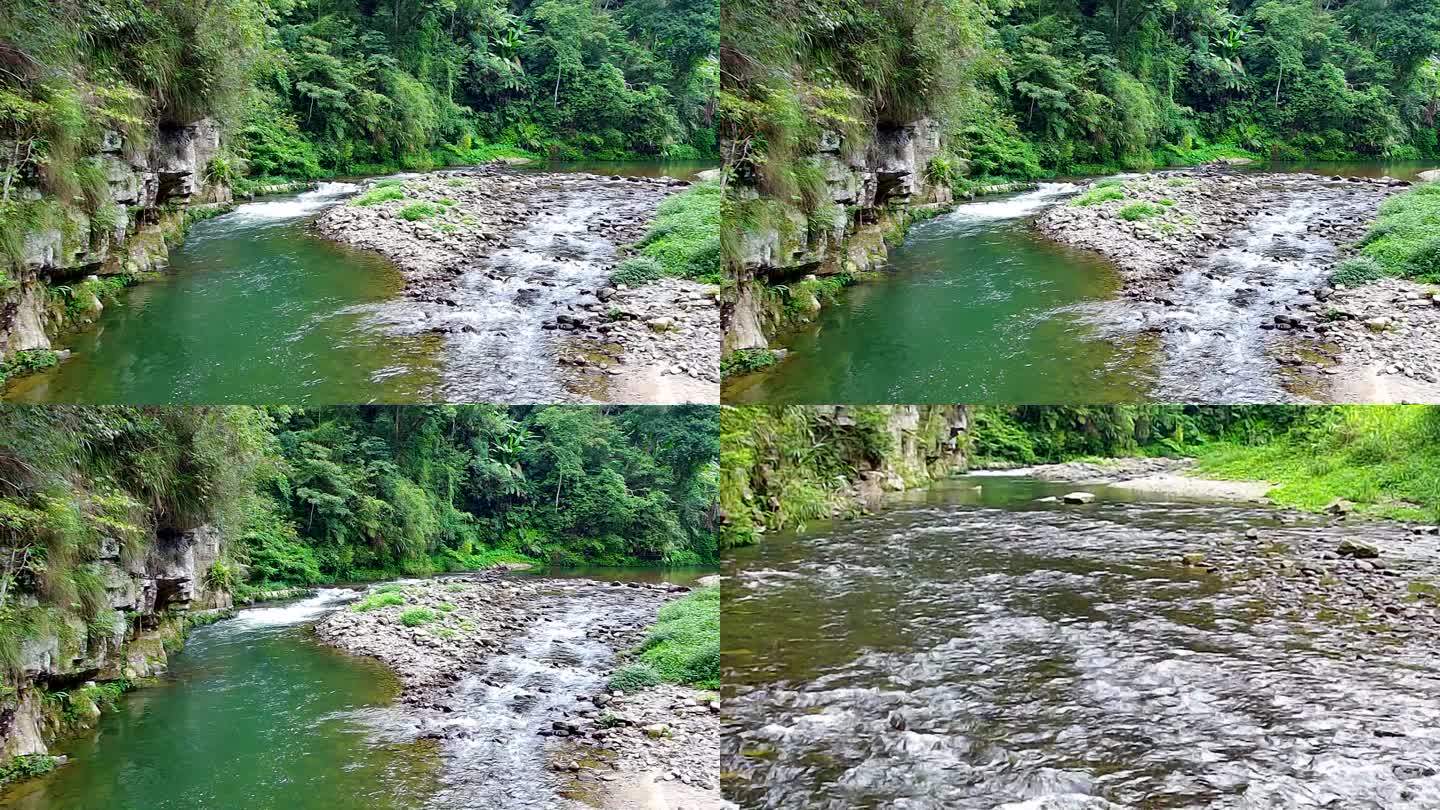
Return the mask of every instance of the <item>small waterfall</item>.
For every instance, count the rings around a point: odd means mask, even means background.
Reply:
[[[234,220],[258,222],[293,220],[307,216],[337,203],[344,198],[359,191],[360,186],[354,183],[340,182],[322,182],[314,189],[292,197],[240,205],[229,217]]]
[[[1077,185],[1070,183],[1041,183],[1035,190],[994,200],[964,204],[959,206],[944,219],[959,222],[980,222],[1020,218],[1037,213],[1062,198],[1074,194],[1078,189]]]
[[[320,618],[339,606],[356,598],[357,592],[347,589],[323,588],[318,590],[314,596],[300,601],[272,607],[253,608],[240,611],[228,625],[235,628],[278,627],[293,625]]]

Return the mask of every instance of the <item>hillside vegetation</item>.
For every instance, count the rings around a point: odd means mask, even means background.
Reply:
[[[1022,466],[1084,459],[1153,456],[1196,459],[1198,474],[1220,478],[1269,481],[1277,485],[1269,495],[1278,504],[1319,511],[1339,497],[1354,502],[1361,513],[1404,520],[1440,521],[1440,407],[1411,405],[1304,406],[1296,405],[1207,406],[1146,404],[1090,406],[970,406],[962,450],[969,468]],[[905,465],[904,447],[934,447],[938,439],[930,425],[941,406],[919,406],[918,426],[907,440],[896,442],[893,405],[847,408],[848,419],[838,421],[830,408],[789,407],[724,408],[721,417],[721,460],[722,547],[756,543],[767,529],[795,529],[835,515],[855,515],[860,509],[846,494],[864,470],[892,471]]]
[[[869,128],[931,116],[942,123],[949,151],[926,168],[931,180],[963,186],[981,178],[1018,178],[1195,163],[1231,156],[1327,159],[1357,157],[1408,159],[1440,157],[1436,118],[1440,97],[1440,6],[1426,0],[1311,2],[1304,0],[1225,2],[1218,0],[1119,0],[1110,3],[1016,2],[1009,0],[810,0],[781,4],[761,0],[724,3],[722,128],[736,173],[783,198],[803,192],[809,182],[798,156],[811,149],[821,129],[861,136]]]
[[[614,408],[476,406],[292,409],[222,408],[0,408],[0,589],[39,596],[64,611],[105,597],[86,572],[99,544],[119,538],[124,554],[143,557],[152,538],[209,523],[223,531],[226,554],[211,575],[236,592],[282,584],[307,584],[479,568],[505,561],[569,564],[695,564],[715,561],[716,545],[712,522],[717,482],[715,409],[702,406]]]
[[[0,171],[7,194],[13,184],[35,181],[64,202],[94,185],[82,158],[96,149],[104,129],[121,131],[130,149],[143,150],[155,130],[213,116],[222,122],[228,147],[206,170],[222,180],[264,176],[306,178],[482,161],[509,155],[616,158],[643,155],[690,158],[715,154],[713,107],[717,83],[718,8],[711,0],[638,0],[601,4],[580,0],[397,0],[385,3],[317,0],[0,0]]]

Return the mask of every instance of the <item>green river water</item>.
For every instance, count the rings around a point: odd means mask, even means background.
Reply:
[[[379,662],[342,653],[316,640],[312,628],[316,622],[354,597],[353,590],[321,588],[313,598],[241,610],[235,618],[195,629],[158,682],[123,695],[116,710],[103,715],[97,728],[55,745],[51,753],[69,755],[70,761],[50,774],[0,790],[0,807],[38,810],[444,810],[445,760],[435,740],[415,739],[416,719],[394,702],[400,691],[398,680]],[[527,572],[515,576],[599,581],[690,584],[714,570],[588,567]],[[464,767],[484,769],[486,762],[471,762]],[[588,628],[578,625],[573,631],[583,638]]]
[[[171,268],[158,279],[132,287],[90,328],[62,339],[56,347],[71,350],[71,357],[54,368],[14,381],[3,395],[9,401],[102,404],[313,404],[434,401],[439,398],[444,345],[437,335],[401,335],[385,327],[385,306],[398,295],[404,282],[398,271],[380,256],[335,244],[316,235],[310,226],[321,211],[357,190],[355,183],[323,183],[315,190],[242,204],[230,213],[193,225],[184,244],[171,253]],[[691,178],[711,165],[698,162],[593,162],[543,165],[543,170]]]
[[[1131,320],[1137,315],[1114,300],[1121,281],[1114,267],[1097,255],[1060,245],[1039,235],[1032,227],[1033,217],[1076,191],[1074,183],[1043,183],[1036,191],[962,204],[952,212],[914,226],[903,245],[892,251],[882,279],[849,288],[812,323],[773,342],[789,354],[772,369],[726,381],[722,394],[727,403],[1027,402],[1042,403],[1138,401],[1183,388],[1162,382],[1162,346],[1154,335],[1102,327]],[[1415,163],[1286,163],[1254,167],[1269,171],[1412,178],[1430,165]],[[1253,252],[1262,254],[1287,222],[1255,234]],[[1325,210],[1323,204],[1295,217]]]

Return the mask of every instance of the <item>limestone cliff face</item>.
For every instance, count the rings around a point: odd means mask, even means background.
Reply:
[[[206,168],[221,149],[219,126],[208,118],[188,125],[160,127],[148,149],[136,150],[114,131],[104,135],[99,153],[91,156],[105,173],[111,205],[104,206],[108,215],[100,220],[74,205],[62,205],[58,216],[25,236],[23,266],[6,271],[11,283],[0,287],[0,362],[19,351],[50,348],[52,338],[72,324],[68,319],[93,320],[100,312],[99,300],[85,301],[67,313],[52,304],[47,284],[72,284],[89,276],[132,275],[165,269],[170,245],[183,233],[186,207],[229,204],[232,195],[226,186],[206,183]],[[11,193],[22,202],[43,199],[39,189],[21,187]]]
[[[766,283],[779,284],[805,278],[870,271],[884,262],[887,252],[885,235],[902,230],[917,207],[951,203],[950,188],[930,185],[925,178],[927,165],[943,151],[939,127],[927,118],[903,125],[879,128],[868,142],[854,143],[835,133],[823,133],[810,156],[804,158],[823,178],[827,205],[818,214],[807,215],[794,201],[769,201],[779,210],[759,227],[733,227],[739,256],[734,289],[722,306],[725,351],[767,347],[770,338],[786,325],[777,309],[767,305]],[[742,184],[731,193],[741,205],[761,199],[759,190]],[[801,302],[800,311],[818,312],[817,302]]]
[[[228,591],[207,585],[207,574],[222,554],[220,533],[207,525],[189,531],[160,533],[143,556],[125,554],[117,540],[103,540],[96,565],[105,584],[113,619],[107,635],[73,617],[24,644],[15,692],[0,698],[0,759],[29,754],[44,754],[53,731],[53,721],[42,702],[42,692],[71,689],[91,680],[99,682],[150,677],[163,673],[167,666],[166,645],[178,642],[192,613],[228,609],[234,604]],[[22,606],[36,606],[34,597],[21,596]]]

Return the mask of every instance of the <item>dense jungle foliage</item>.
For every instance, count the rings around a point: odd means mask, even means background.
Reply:
[[[1304,406],[1294,405],[1208,406],[1146,404],[1095,406],[970,406],[964,449],[970,467],[1007,467],[1090,458],[1145,456],[1194,457],[1205,476],[1274,481],[1273,501],[1299,508],[1320,509],[1341,496],[1376,516],[1440,521],[1440,406]],[[721,547],[754,543],[766,529],[791,529],[834,515],[854,514],[858,507],[845,493],[862,470],[894,468],[905,463],[893,418],[897,406],[848,407],[843,421],[826,409],[790,406],[725,408],[721,412]],[[930,412],[951,406],[920,406],[919,426],[907,440],[923,457],[946,437],[928,428]]]
[[[81,157],[96,148],[103,129],[119,129],[133,150],[143,150],[155,127],[187,124],[207,115],[219,119],[227,133],[228,152],[206,169],[217,180],[257,175],[302,178],[482,161],[505,155],[614,158],[641,155],[693,158],[716,153],[713,113],[717,81],[718,5],[712,0],[513,0],[0,0],[0,163],[7,202],[12,184],[35,182],[64,201],[93,185]]]
[[[727,162],[767,190],[786,196],[806,188],[806,166],[795,158],[812,149],[821,129],[842,132],[863,143],[866,131],[930,116],[941,122],[949,150],[926,168],[932,182],[959,184],[978,178],[1032,178],[1054,172],[1080,173],[1200,162],[1226,156],[1327,159],[1362,157],[1408,159],[1440,157],[1440,5],[1430,0],[1087,0],[1083,2],[993,0],[736,0],[723,4],[721,119]]]
[[[479,406],[376,406],[314,409],[248,408],[0,407],[0,632],[6,610],[21,593],[92,619],[113,614],[95,566],[102,544],[118,543],[123,560],[143,560],[154,542],[204,524],[216,525],[225,537],[226,559],[205,575],[236,590],[477,568],[503,561],[607,564],[695,564],[715,561],[713,519],[717,495],[717,419],[715,407],[505,407]]]

